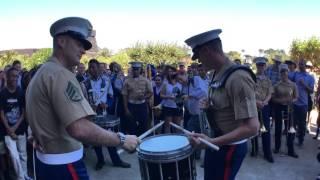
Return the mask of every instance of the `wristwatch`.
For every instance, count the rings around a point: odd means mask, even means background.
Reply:
[[[118,132],[117,135],[118,136],[120,140],[120,145],[119,143],[118,147],[122,147],[124,145],[126,138],[126,137],[122,132]]]

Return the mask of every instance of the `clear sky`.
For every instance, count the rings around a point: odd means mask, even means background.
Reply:
[[[288,50],[292,40],[296,38],[303,39],[313,36],[320,36],[320,0],[203,0],[142,0],[138,1],[120,0],[55,0],[51,1],[41,0],[0,0],[0,50],[16,48],[36,48],[51,47],[52,41],[49,32],[50,25],[57,19],[68,16],[80,16],[89,19],[97,32],[96,36],[99,47],[115,50],[128,47],[138,42],[156,41],[165,42],[171,42],[183,45],[185,39],[193,35],[220,27],[223,31],[221,35],[225,51],[245,49],[247,53],[254,55],[258,53],[258,49],[264,49],[271,48]]]

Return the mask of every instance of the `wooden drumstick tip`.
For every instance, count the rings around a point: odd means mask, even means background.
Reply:
[[[206,145],[214,150],[218,151],[220,148],[217,146],[202,138],[199,138],[200,141]],[[184,132],[185,134],[190,135],[191,133],[191,132],[171,122],[170,121],[170,125],[171,125],[176,128]]]

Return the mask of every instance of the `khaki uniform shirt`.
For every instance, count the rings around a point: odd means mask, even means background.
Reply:
[[[297,87],[295,83],[291,81],[285,82],[281,81],[276,84],[275,83],[274,90],[273,99],[279,98],[280,99],[293,99],[297,96],[298,92]],[[286,105],[287,105],[287,102],[284,102],[282,103],[279,104]]]
[[[76,120],[95,114],[89,104],[84,97],[79,84],[74,74],[60,64],[56,58],[51,57],[48,62],[42,65],[29,84],[26,94],[26,115],[34,136],[39,142],[46,154],[57,154],[66,153],[78,150],[82,147],[81,143],[69,135],[66,130],[66,127]]]
[[[267,98],[267,96],[272,94],[273,92],[273,88],[271,80],[266,76],[265,75],[261,76],[258,76],[257,74],[256,91],[256,100],[263,101]]]
[[[122,93],[124,96],[128,96],[128,101],[140,101],[145,100],[144,98],[147,93],[153,93],[152,82],[147,79],[141,76],[140,76],[137,78],[129,77],[129,78],[125,80],[124,85],[122,91]]]
[[[209,97],[212,102],[211,107],[215,111],[213,116],[216,123],[223,133],[224,134],[228,133],[239,127],[242,121],[242,120],[255,117],[258,117],[257,112],[255,94],[254,87],[255,89],[255,83],[254,81],[248,72],[242,70],[238,70],[231,74],[226,83],[225,86],[216,90],[212,93],[209,93]],[[214,81],[219,80],[222,76],[225,71],[235,63],[227,62],[222,68],[214,77]],[[213,119],[208,119],[209,123]]]

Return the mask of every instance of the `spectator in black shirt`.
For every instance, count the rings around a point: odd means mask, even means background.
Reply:
[[[17,177],[17,179],[29,179],[27,172],[27,164],[26,141],[26,134],[25,136],[26,128],[26,123],[24,119],[24,97],[23,92],[19,86],[17,82],[19,77],[19,71],[14,68],[10,68],[6,73],[7,79],[7,85],[0,93],[0,104],[1,118],[3,126],[5,130],[5,143],[7,148],[8,148]]]

